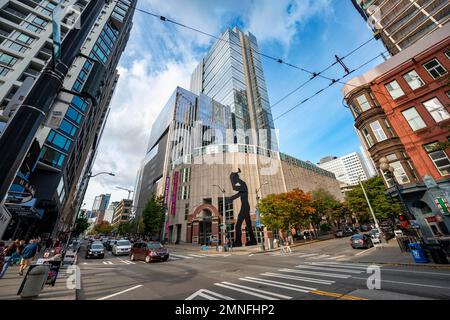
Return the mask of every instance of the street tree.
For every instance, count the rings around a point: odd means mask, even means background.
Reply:
[[[382,179],[378,176],[377,176],[362,182],[363,184],[376,217],[380,220],[384,220],[391,219],[392,221],[401,214],[401,207],[397,199],[386,195],[386,189]],[[361,222],[366,222],[371,221],[371,216],[368,205],[360,185],[358,185],[346,194],[345,200],[346,204]]]
[[[135,227],[133,223],[129,221],[125,222],[122,222],[118,225],[117,230],[117,234],[122,235],[122,236],[133,232],[135,229]]]
[[[77,236],[83,233],[88,229],[89,225],[88,219],[83,212],[77,220],[76,219],[76,224],[75,228],[74,235]]]
[[[162,196],[158,196],[152,195],[152,196],[147,203],[143,211],[142,217],[142,221],[144,225],[144,229],[146,234],[153,236],[157,236],[161,233],[164,220],[165,212],[164,199]]]
[[[316,210],[317,216],[315,220],[322,220],[322,216],[326,218],[328,224],[340,228],[340,223],[342,218],[344,218],[344,212],[342,203],[335,198],[332,194],[325,190],[321,189],[318,189],[312,192],[312,199],[313,197],[312,205]]]
[[[286,231],[291,229],[291,227],[308,227],[311,220],[311,217],[315,215],[315,210],[312,205],[312,197],[310,193],[306,193],[297,188],[289,192],[280,194],[272,194],[261,200],[258,205],[261,216],[262,223],[269,229]]]
[[[113,229],[113,228],[108,221],[103,221],[95,226],[94,225],[93,232],[95,234],[110,234]]]

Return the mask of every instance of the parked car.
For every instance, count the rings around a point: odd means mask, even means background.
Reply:
[[[116,245],[117,240],[115,239],[110,239],[106,244],[105,248],[107,249],[105,250],[112,251],[112,249],[114,245],[115,243]]]
[[[365,232],[370,231],[370,227],[371,226],[367,225],[363,224],[365,225],[360,225],[360,226],[359,228],[361,232]]]
[[[345,237],[353,235],[356,232],[350,228],[344,228],[346,229],[342,229],[335,232],[335,237],[339,238],[340,237]]]
[[[79,252],[80,248],[81,248],[81,244],[80,241],[77,240],[73,240],[71,244],[68,246],[68,250],[72,250],[78,252]]]
[[[131,251],[131,244],[129,240],[119,240],[113,245],[112,250],[112,254],[115,255],[129,255]]]
[[[139,260],[143,260],[148,263],[152,261],[167,261],[169,258],[169,253],[168,249],[163,246],[160,242],[136,242],[131,249],[130,258],[131,261]]]
[[[353,249],[364,248],[368,249],[369,248],[373,247],[373,244],[370,236],[366,234],[362,234],[361,233],[353,235],[350,239],[350,244]]]
[[[88,246],[85,257],[86,259],[91,258],[104,258],[104,247],[102,243],[100,242],[93,242],[92,244]]]

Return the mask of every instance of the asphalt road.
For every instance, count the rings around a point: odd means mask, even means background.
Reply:
[[[320,242],[296,248],[289,254],[274,253],[254,254],[199,254],[198,252],[172,251],[170,260],[166,262],[155,262],[148,264],[142,261],[130,261],[128,256],[116,257],[108,252],[104,259],[84,259],[84,247],[80,253],[78,264],[81,270],[81,289],[77,298],[91,300],[151,300],[156,299],[195,300],[250,300],[299,299],[303,300],[332,299],[354,300],[367,299],[409,300],[414,299],[450,299],[450,270],[415,267],[389,266],[374,266],[350,262],[355,255],[363,253],[363,250],[354,250],[349,247],[347,238]]]

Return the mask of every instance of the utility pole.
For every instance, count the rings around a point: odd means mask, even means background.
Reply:
[[[27,153],[40,126],[45,120],[56,97],[63,87],[64,79],[68,72],[69,68],[79,54],[82,46],[106,1],[98,1],[90,1],[81,14],[81,29],[71,29],[62,44],[62,54],[61,59],[55,62],[55,69],[52,68],[52,63],[49,63],[37,80],[21,106],[15,113],[2,135],[0,139],[0,204],[4,200],[13,181]]]
[[[358,181],[361,187],[365,197],[367,203],[373,219],[374,220],[375,226],[380,233],[381,237],[381,239],[384,239],[383,233],[379,226],[378,220],[377,219],[375,215],[364,187],[361,180],[360,181],[360,176],[358,176]]]

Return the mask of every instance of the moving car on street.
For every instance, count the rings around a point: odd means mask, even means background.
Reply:
[[[86,259],[91,258],[104,258],[104,247],[102,243],[100,242],[93,242],[92,244],[88,246],[85,257]]]
[[[157,242],[136,242],[131,249],[130,258],[131,261],[139,260],[143,260],[148,263],[152,261],[167,261],[169,258],[169,253],[168,249],[164,247],[161,243]]]
[[[337,231],[336,230],[335,237],[339,238],[341,237],[345,237],[353,235],[355,232],[350,228],[343,228],[345,229],[341,229]]]
[[[350,239],[350,243],[353,249],[363,248],[367,249],[373,247],[373,244],[370,236],[366,234],[354,234]]]
[[[117,240],[115,239],[110,239],[106,244],[105,248],[107,249],[105,250],[112,251],[113,246],[117,243]]]
[[[129,240],[119,240],[113,245],[112,250],[112,254],[115,255],[129,255],[131,251],[131,244]]]

